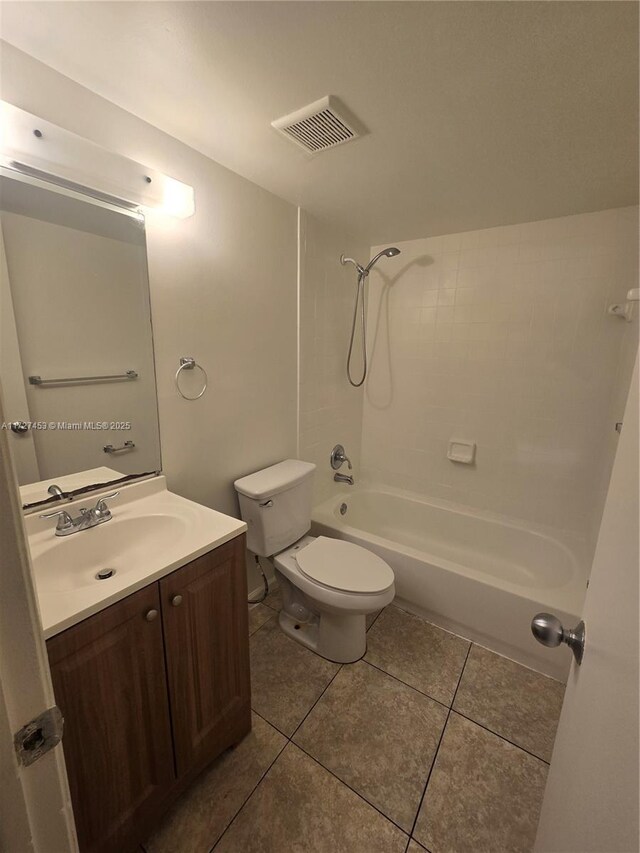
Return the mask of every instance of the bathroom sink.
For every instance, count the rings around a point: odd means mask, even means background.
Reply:
[[[62,591],[100,583],[105,584],[119,575],[135,570],[142,562],[152,558],[152,550],[162,554],[170,546],[178,546],[188,530],[188,522],[183,518],[165,514],[157,514],[119,520],[116,515],[109,522],[64,538],[52,536],[53,541],[33,558],[34,570],[39,580],[38,588],[45,592],[56,590]],[[100,571],[104,578],[96,577]],[[107,576],[108,570],[113,572]]]
[[[44,635],[48,638],[158,579],[247,530],[245,523],[181,497],[167,490],[164,475],[148,480],[120,487],[120,495],[107,501],[112,514],[111,519],[95,527],[59,537],[55,535],[56,518],[40,519],[41,512],[26,516],[25,521]],[[101,494],[97,492],[63,505],[72,516],[78,516],[80,507],[92,507]]]

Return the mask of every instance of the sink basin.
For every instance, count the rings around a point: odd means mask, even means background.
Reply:
[[[119,496],[108,501],[113,517],[103,524],[62,537],[55,537],[55,519],[41,519],[39,512],[26,516],[25,521],[44,634],[46,639],[116,602],[246,531],[245,523],[181,497],[167,490],[164,475],[121,487]],[[86,495],[64,506],[70,514],[77,517],[80,506],[91,506],[99,496],[98,491],[88,499]],[[102,580],[97,577],[99,572],[106,575]]]
[[[38,585],[43,592],[53,590],[63,591],[94,584],[107,584],[118,576],[139,568],[141,561],[149,561],[151,551],[166,552],[169,546],[179,547],[189,528],[186,519],[166,514],[154,514],[119,520],[115,514],[111,520],[93,528],[63,538],[52,536],[50,547],[43,548],[33,559],[34,570],[38,579]],[[114,570],[112,576],[103,580],[96,579],[97,573],[106,569]]]

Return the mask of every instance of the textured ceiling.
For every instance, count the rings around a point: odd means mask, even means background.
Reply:
[[[69,77],[275,193],[376,243],[506,224],[630,204],[637,202],[638,4],[634,2],[150,2],[27,2],[2,3],[2,38]],[[270,128],[271,121],[327,94],[337,95],[370,131],[363,138],[310,158]]]

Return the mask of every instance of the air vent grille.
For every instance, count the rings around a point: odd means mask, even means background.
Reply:
[[[359,137],[360,133],[354,128],[354,122],[347,119],[334,98],[327,96],[301,109],[271,123],[274,128],[308,152],[316,153],[352,140]]]
[[[355,133],[346,125],[330,110],[326,109],[308,118],[282,129],[310,151],[316,151],[345,142],[355,137]]]

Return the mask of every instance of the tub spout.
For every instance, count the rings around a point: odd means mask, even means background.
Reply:
[[[334,481],[351,485],[354,485],[354,479],[352,475],[347,475],[339,473],[334,473]]]

